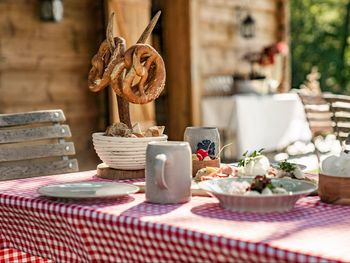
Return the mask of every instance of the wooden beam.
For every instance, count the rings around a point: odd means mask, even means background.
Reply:
[[[290,17],[289,0],[276,0],[277,9],[276,13],[277,31],[277,41],[282,41],[286,43],[290,48]],[[284,58],[283,56],[282,69],[282,76],[278,88],[278,92],[282,93],[283,92],[287,92],[291,87],[291,71],[290,60],[291,62],[290,51]]]
[[[194,111],[192,103],[191,66],[191,47],[190,24],[190,1],[186,0],[163,0],[157,2],[157,7],[161,8],[162,14],[161,18],[162,24],[163,47],[162,55],[164,59],[166,68],[166,91],[168,98],[168,114],[167,118],[168,122],[168,131],[169,139],[174,140],[183,140],[183,134],[186,127],[192,125],[193,118],[192,114]]]

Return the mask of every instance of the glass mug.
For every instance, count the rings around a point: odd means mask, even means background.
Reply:
[[[191,150],[189,144],[186,142],[176,142],[172,141],[164,142],[158,142],[154,141],[149,143],[146,150],[146,167],[145,171],[146,185],[145,184],[146,201],[149,202],[163,204],[170,204],[183,203],[189,201],[191,197],[192,167]]]
[[[188,142],[190,145],[192,153],[196,153],[196,152],[198,148],[198,144],[201,144],[201,148],[205,148],[208,152],[209,150],[209,155],[214,156],[215,156],[219,153],[220,149],[220,137],[218,129],[215,127],[187,127],[184,134],[184,141]]]

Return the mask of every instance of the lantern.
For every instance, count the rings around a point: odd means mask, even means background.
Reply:
[[[255,37],[255,21],[252,16],[248,13],[248,15],[242,20],[240,28],[240,32],[243,37],[249,39],[247,38],[251,38]]]
[[[62,20],[63,18],[63,4],[62,0],[40,0],[40,16],[41,20],[46,21],[51,21],[58,22]]]

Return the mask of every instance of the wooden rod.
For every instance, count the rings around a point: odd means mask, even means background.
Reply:
[[[123,98],[119,96],[116,95],[117,99],[118,106],[118,110],[120,122],[124,123],[125,124],[130,128],[132,128],[130,114],[129,106],[129,102]]]

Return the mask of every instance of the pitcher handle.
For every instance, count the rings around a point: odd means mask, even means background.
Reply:
[[[157,183],[160,188],[164,189],[168,189],[168,187],[165,180],[164,175],[165,163],[166,165],[167,158],[165,154],[159,154],[154,158],[156,159],[155,164],[155,178]]]

